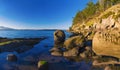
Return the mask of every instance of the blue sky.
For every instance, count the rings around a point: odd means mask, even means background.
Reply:
[[[72,22],[73,18],[71,17],[74,17],[77,11],[84,9],[86,5],[90,0],[0,0],[0,26],[4,26],[13,28],[22,29],[68,29],[72,24]],[[95,2],[98,0],[92,0]]]

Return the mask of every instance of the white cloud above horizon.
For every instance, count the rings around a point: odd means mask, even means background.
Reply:
[[[2,17],[0,17],[0,26],[3,26],[12,28],[19,29],[24,28],[21,24],[20,26],[20,22],[13,21]]]
[[[11,27],[9,28],[20,29],[68,29],[72,24],[71,25],[72,22],[71,21],[67,21],[58,23],[60,25],[52,25],[51,27],[51,23],[49,26],[48,24],[44,26],[38,25],[36,26],[34,23],[32,27],[28,25],[22,25],[26,23],[20,22],[19,22],[11,20],[1,17],[0,18],[0,26]]]

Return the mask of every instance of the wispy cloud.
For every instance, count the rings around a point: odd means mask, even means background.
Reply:
[[[0,26],[11,27],[9,28],[21,29],[25,29],[25,25],[24,27],[22,22],[19,22],[7,19],[7,18],[0,17]]]
[[[46,25],[44,23],[42,24],[35,24],[35,23],[31,25],[33,26],[30,26],[27,22],[27,26],[26,23],[22,22],[20,22],[12,20],[2,17],[0,17],[0,26],[3,26],[17,29],[68,29],[71,25],[72,22],[70,21],[66,21],[58,23],[53,24],[51,23],[50,23]]]

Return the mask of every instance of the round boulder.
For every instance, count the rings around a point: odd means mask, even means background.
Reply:
[[[64,31],[60,30],[56,30],[54,33],[54,39],[55,45],[58,45],[64,42],[65,40],[65,35]]]
[[[7,60],[10,61],[17,61],[17,56],[14,54],[8,54],[7,56]]]

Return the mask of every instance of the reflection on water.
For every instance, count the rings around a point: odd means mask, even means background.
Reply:
[[[26,52],[18,54],[19,53],[13,52],[5,52],[0,54],[0,70],[37,70],[37,64],[38,60],[46,60],[50,63],[49,66],[49,70],[105,70],[103,69],[107,66],[106,65],[100,66],[94,66],[93,67],[92,62],[95,60],[91,58],[82,59],[79,57],[73,57],[69,58],[59,57],[51,56],[48,50],[51,48],[52,48],[54,42],[53,39],[53,32],[55,31],[11,31],[13,32],[9,31],[5,32],[4,31],[0,31],[0,36],[3,37],[7,37],[12,38],[19,37],[23,38],[24,37],[44,37],[42,36],[48,37],[48,38],[42,41],[38,44],[33,47],[33,48]],[[18,59],[18,61],[16,62],[10,62],[6,60],[6,56],[10,53],[13,53],[17,55]],[[96,59],[100,62],[104,62],[110,60],[114,60],[118,61],[119,60],[111,57],[100,57]],[[120,70],[120,65],[109,65],[112,69],[113,70]],[[66,32],[68,38],[69,35],[70,34]]]

